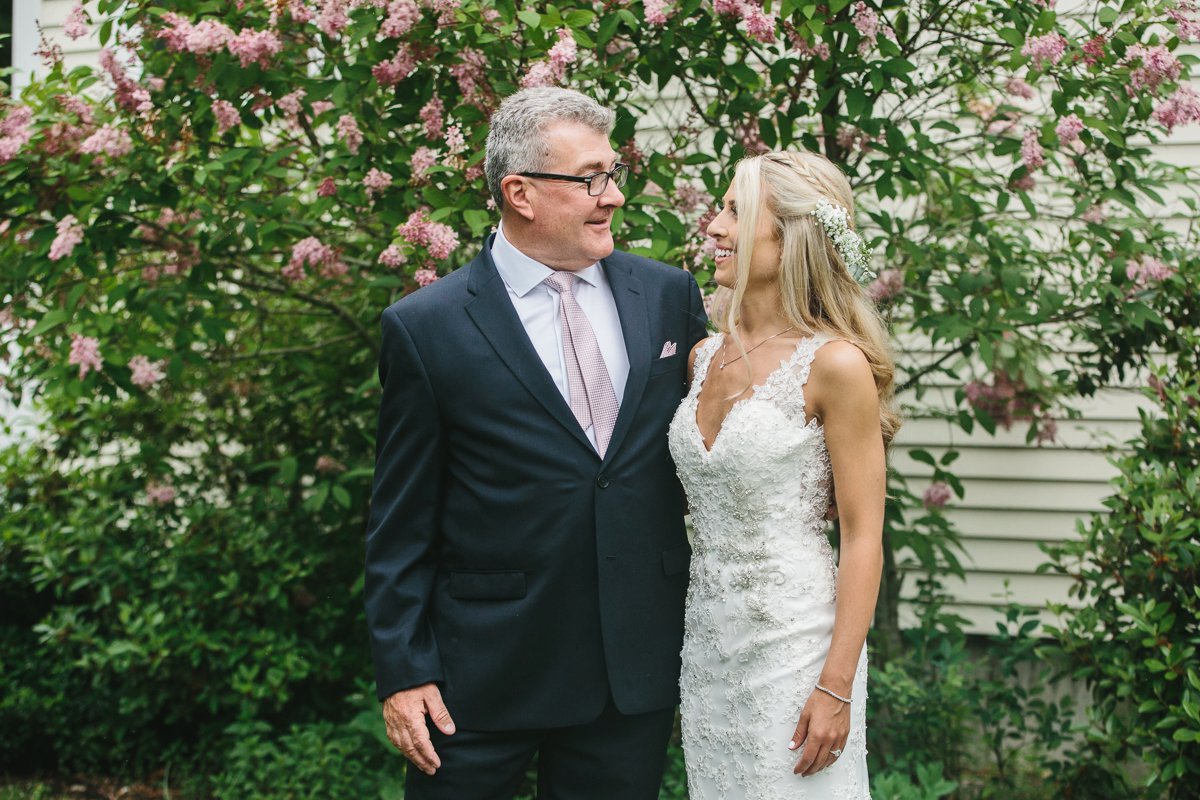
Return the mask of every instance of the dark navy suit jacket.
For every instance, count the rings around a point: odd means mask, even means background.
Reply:
[[[601,262],[614,296],[631,367],[619,415],[604,460],[593,449],[528,338],[490,256],[491,238],[473,263],[394,303],[382,314],[381,399],[374,484],[366,542],[365,598],[379,697],[426,682],[437,682],[456,725],[473,730],[517,730],[580,724],[598,717],[611,694],[619,711],[632,715],[676,704],[689,552],[683,522],[685,502],[667,446],[667,427],[684,393],[688,352],[705,334],[706,321],[697,284],[688,272],[618,251]],[[667,342],[675,343],[675,354],[659,358]]]

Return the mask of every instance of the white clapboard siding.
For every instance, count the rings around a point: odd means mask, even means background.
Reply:
[[[13,60],[15,69],[14,83],[18,90],[39,74],[47,69],[36,54],[40,46],[39,37],[39,27],[48,44],[62,48],[64,66],[68,71],[78,66],[96,65],[100,47],[97,26],[92,26],[88,36],[75,40],[68,38],[63,31],[64,23],[76,0],[14,0]],[[84,9],[95,15],[97,6],[95,0],[84,3]]]

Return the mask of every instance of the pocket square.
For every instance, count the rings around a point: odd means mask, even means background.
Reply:
[[[663,346],[659,358],[665,358],[676,355],[677,350],[676,342],[671,341],[667,341]]]

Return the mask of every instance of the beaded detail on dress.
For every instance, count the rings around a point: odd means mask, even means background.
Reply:
[[[698,396],[723,337],[719,333],[702,344],[696,356],[692,388],[678,409],[669,429],[670,449],[689,499],[693,529],[693,546],[682,655],[681,708],[684,750],[691,800],[860,800],[869,796],[865,743],[866,661],[865,647],[853,683],[850,736],[842,756],[830,767],[806,779],[791,773],[800,753],[787,748],[800,713],[823,667],[833,629],[837,568],[825,530],[832,472],[819,420],[806,421],[804,390],[815,354],[827,337],[801,339],[792,355],[729,411],[709,451],[696,422]]]

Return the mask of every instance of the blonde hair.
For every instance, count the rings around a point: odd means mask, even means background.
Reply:
[[[847,209],[853,227],[854,209],[852,190],[844,174],[823,155],[801,151],[775,151],[743,159],[737,166],[734,183],[738,212],[738,228],[743,232],[738,242],[735,281],[723,314],[718,315],[717,326],[737,340],[736,327],[752,261],[753,237],[761,214],[772,214],[781,252],[778,282],[782,312],[788,322],[799,330],[826,334],[852,343],[864,353],[872,371],[880,403],[880,424],[885,444],[890,444],[901,424],[894,407],[894,368],[887,329],[875,306],[852,275],[820,223],[811,213],[821,197]]]

